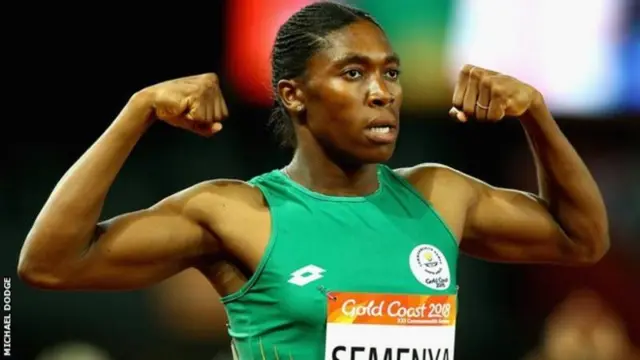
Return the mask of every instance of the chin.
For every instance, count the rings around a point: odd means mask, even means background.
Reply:
[[[336,160],[346,166],[357,167],[364,165],[383,163],[387,162],[391,158],[394,153],[396,145],[395,142],[387,144],[374,144],[370,142],[352,142],[347,144],[333,148],[327,148],[330,157]]]
[[[364,164],[371,164],[384,163],[390,160],[394,153],[395,149],[395,142],[394,144],[381,145],[374,147],[367,148],[357,154],[357,158]]]

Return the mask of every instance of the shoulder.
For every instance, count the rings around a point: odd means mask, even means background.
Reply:
[[[458,200],[469,205],[477,201],[479,195],[483,188],[486,184],[475,178],[449,166],[437,163],[423,163],[410,167],[400,168],[394,169],[394,172],[405,179],[421,193],[427,200],[440,199],[446,199],[450,201]]]
[[[406,179],[431,205],[448,226],[459,241],[463,236],[468,211],[478,203],[480,192],[477,180],[462,172],[445,165],[432,163],[425,163],[411,167],[394,170],[398,175]]]
[[[446,165],[435,163],[423,163],[414,166],[394,169],[396,174],[404,178],[410,183],[420,189],[436,187],[439,188],[443,187],[460,190],[466,190],[470,191],[478,180],[460,171]]]
[[[232,179],[215,179],[201,182],[180,191],[162,200],[153,207],[160,208],[179,212],[184,215],[195,220],[202,220],[212,214],[219,213],[232,212],[236,210],[259,209],[263,208],[265,204],[262,194],[258,188],[244,181]]]
[[[415,179],[427,177],[432,177],[436,175],[443,176],[448,176],[448,174],[461,173],[458,171],[446,165],[437,163],[420,163],[422,164],[415,165],[411,167],[405,167],[393,169],[395,173],[407,179]]]

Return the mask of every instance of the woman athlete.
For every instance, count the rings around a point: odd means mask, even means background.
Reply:
[[[528,137],[537,164],[539,195],[491,186],[444,165],[424,164],[393,170],[383,164],[392,156],[400,127],[399,116],[402,99],[400,61],[381,27],[368,13],[335,3],[319,2],[301,9],[280,27],[272,52],[273,89],[276,99],[276,126],[295,151],[290,164],[244,182],[239,180],[207,180],[166,198],[151,207],[99,222],[105,196],[130,152],[149,127],[159,120],[207,137],[219,133],[228,111],[213,73],[162,82],[136,92],[110,126],[59,181],[31,228],[21,252],[18,268],[20,277],[34,287],[59,290],[121,290],[145,288],[189,268],[199,269],[223,298],[235,353],[239,359],[452,359],[454,349],[458,250],[483,259],[506,262],[587,265],[602,259],[609,246],[607,214],[598,187],[582,160],[558,128],[539,91],[517,79],[472,65],[463,66],[455,87],[450,115],[460,121],[520,121]]]

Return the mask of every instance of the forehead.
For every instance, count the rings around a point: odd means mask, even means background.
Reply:
[[[310,65],[325,66],[344,58],[345,55],[354,54],[371,59],[374,63],[378,61],[383,62],[387,58],[393,54],[393,49],[385,33],[378,27],[374,24],[365,20],[361,20],[347,26],[331,33],[325,38],[327,42],[327,47],[314,56]]]

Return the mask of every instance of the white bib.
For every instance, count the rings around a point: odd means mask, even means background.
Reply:
[[[325,354],[325,360],[454,360],[454,351],[456,312],[456,295],[412,295],[365,293],[331,292],[332,299],[328,300]]]

